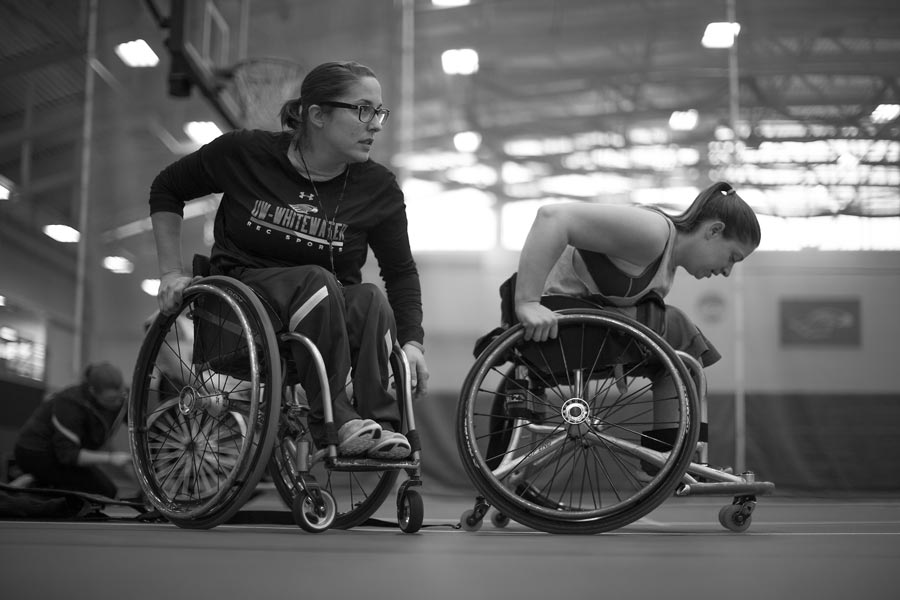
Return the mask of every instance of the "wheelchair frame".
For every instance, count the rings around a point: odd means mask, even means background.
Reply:
[[[129,438],[138,482],[153,507],[173,523],[183,528],[212,528],[230,519],[249,499],[267,468],[298,526],[314,534],[334,527],[347,528],[361,524],[379,508],[403,470],[409,475],[397,491],[397,512],[400,529],[410,534],[421,528],[424,510],[421,495],[413,488],[421,485],[420,452],[413,411],[410,368],[402,349],[395,343],[390,359],[391,372],[412,452],[407,460],[384,460],[339,457],[327,372],[320,351],[310,339],[296,332],[276,333],[263,303],[249,287],[232,278],[207,274],[184,290],[182,306],[172,315],[158,314],[147,331],[135,368],[129,402]],[[309,409],[296,400],[286,350],[291,343],[305,348],[321,384],[327,442],[324,447],[315,451],[306,421]],[[334,497],[348,491],[332,478],[339,471],[348,475],[350,497],[345,506]],[[194,340],[184,339],[175,322],[183,316],[192,321]],[[319,483],[312,470],[324,471],[325,482]]]
[[[731,531],[744,531],[749,527],[757,496],[772,493],[774,484],[756,481],[752,471],[737,475],[707,465],[707,444],[699,441],[700,422],[706,420],[706,379],[699,361],[684,352],[676,352],[663,338],[639,322],[615,311],[579,308],[559,310],[559,338],[541,344],[524,341],[524,330],[519,323],[503,330],[480,352],[461,390],[457,427],[458,448],[463,465],[479,493],[473,508],[462,514],[461,526],[468,531],[478,530],[491,505],[495,508],[491,521],[500,528],[513,519],[529,527],[553,533],[599,533],[622,527],[648,514],[670,496],[733,495],[733,503],[721,508],[718,521]],[[637,431],[648,413],[649,386],[630,391],[627,384],[655,379],[662,373],[672,379],[675,395],[666,402],[677,411],[677,438],[668,453],[643,446],[644,433]],[[581,476],[581,488],[571,484]]]

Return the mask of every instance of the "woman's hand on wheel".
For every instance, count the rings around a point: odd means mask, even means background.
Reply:
[[[542,342],[551,339],[556,338],[558,333],[557,315],[538,301],[525,301],[516,304],[516,315],[525,330],[524,339]]]
[[[158,292],[158,304],[161,312],[165,314],[171,314],[177,311],[181,307],[183,290],[191,284],[196,278],[179,271],[173,271],[162,275]]]
[[[407,343],[402,348],[410,367],[411,381],[411,385],[414,396],[423,396],[427,394],[427,383],[429,376],[428,370],[423,351],[415,345]]]

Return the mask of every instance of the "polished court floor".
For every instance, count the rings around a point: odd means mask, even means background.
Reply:
[[[410,536],[396,529],[376,526],[313,535],[287,524],[224,525],[208,531],[183,530],[168,524],[145,524],[125,521],[74,523],[0,521],[0,599],[187,599],[274,598],[382,599],[579,598],[628,599],[679,598],[862,600],[897,598],[900,573],[900,498],[821,498],[773,496],[761,498],[750,529],[738,535],[720,527],[716,514],[726,498],[674,498],[642,520],[614,532],[592,536],[558,536],[535,532],[513,523],[501,530],[487,522],[477,533],[454,528],[462,512],[472,505],[472,496],[459,494],[430,494],[425,489],[426,527]],[[277,495],[267,490],[245,508],[262,510],[279,509]],[[377,517],[393,519],[393,499],[389,499]],[[110,516],[128,516],[123,512],[109,511]]]

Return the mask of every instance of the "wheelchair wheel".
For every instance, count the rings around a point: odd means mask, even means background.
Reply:
[[[262,304],[250,288],[231,278],[208,277],[185,289],[181,309],[174,315],[158,315],[145,336],[136,365],[129,402],[129,436],[134,465],[141,488],[152,505],[170,521],[184,528],[211,528],[230,519],[252,495],[266,465],[277,431],[280,403],[281,369],[275,336]]]
[[[324,490],[332,497],[336,505],[336,515],[330,528],[348,529],[362,524],[378,510],[391,492],[398,477],[398,471],[335,471],[327,469],[321,459],[310,465],[310,473]],[[297,477],[296,460],[299,442],[308,437],[305,420],[283,418],[270,460],[269,471],[278,492],[286,506],[292,506],[293,498],[304,494]],[[310,452],[314,452],[315,448],[311,447]]]
[[[502,514],[527,526],[552,533],[598,533],[619,528],[645,516],[673,494],[691,460],[699,436],[698,401],[692,378],[674,350],[656,333],[637,322],[617,313],[599,310],[563,310],[559,311],[558,338],[541,343],[524,340],[524,330],[519,324],[500,334],[479,356],[463,384],[457,418],[457,444],[465,470],[480,493]],[[670,452],[661,452],[645,449],[641,441],[656,424],[675,431]],[[666,378],[671,379],[672,396],[652,401],[650,383]],[[660,424],[658,415],[669,415],[669,421]]]
[[[339,529],[348,529],[362,524],[376,513],[393,489],[400,473],[396,470],[366,471],[335,471],[327,469],[321,459],[309,465],[310,473],[324,490],[333,496],[337,505],[337,514],[332,527]],[[275,449],[272,454],[269,466],[269,472],[282,499],[287,506],[291,506],[292,499],[302,492],[297,477],[296,458],[300,440],[309,439],[305,416],[285,403]],[[388,389],[394,390],[401,408],[405,403],[404,394],[412,393],[404,385],[397,383],[408,379],[401,374],[403,363],[396,354],[403,351],[396,347],[392,356]],[[310,441],[310,454],[316,450]]]
[[[336,515],[336,505],[333,497],[326,491],[320,490],[318,494],[321,502],[317,503],[314,497],[305,491],[300,495],[294,498],[291,506],[293,518],[299,527],[310,533],[322,533],[332,526]]]

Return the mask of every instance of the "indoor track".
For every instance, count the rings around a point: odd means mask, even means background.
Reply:
[[[292,525],[224,525],[208,531],[184,530],[169,524],[146,524],[117,519],[109,522],[0,522],[0,595],[4,600],[35,599],[125,599],[129,600],[258,598],[401,599],[486,598],[592,598],[627,599],[676,598],[866,600],[897,597],[897,576],[900,569],[900,499],[820,499],[778,496],[761,498],[749,530],[741,534],[725,531],[717,522],[718,509],[730,498],[673,498],[646,518],[612,533],[590,536],[557,536],[532,531],[513,523],[504,529],[494,528],[487,519],[478,533],[454,528],[462,511],[472,507],[472,496],[429,494],[425,491],[426,527],[413,536],[379,525],[312,535]],[[276,495],[268,490],[245,507],[249,510],[280,509]],[[391,499],[376,516],[386,520],[394,518]],[[117,509],[106,513],[114,518],[131,516]]]

